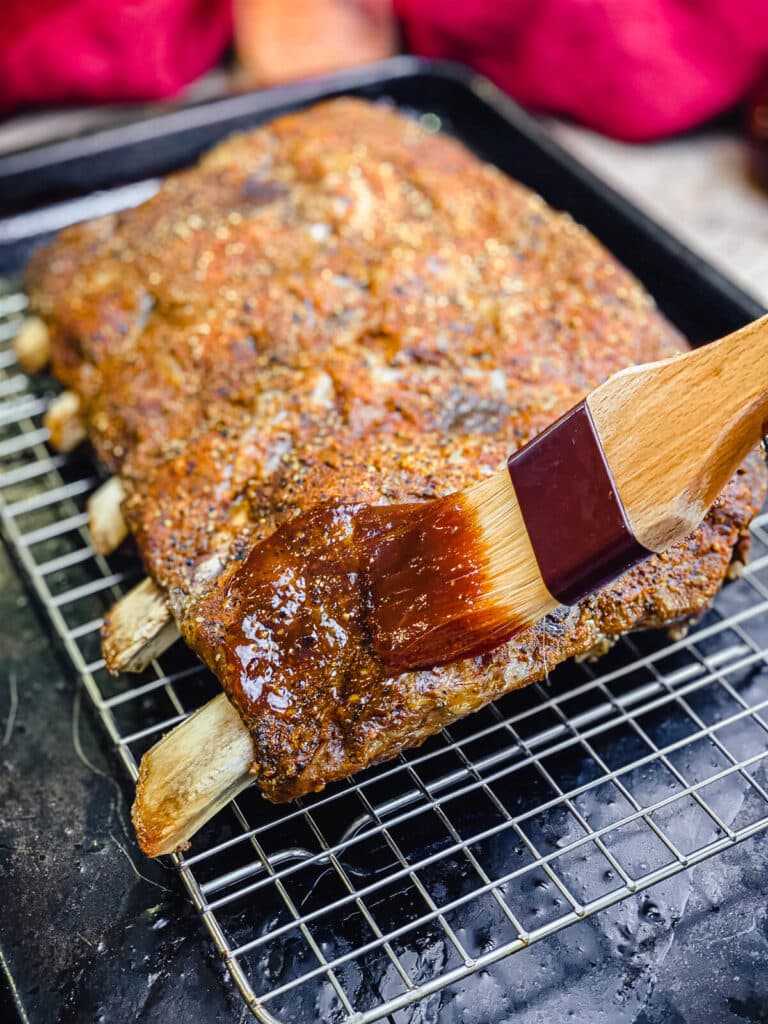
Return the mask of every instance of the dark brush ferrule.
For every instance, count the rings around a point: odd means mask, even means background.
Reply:
[[[582,401],[524,447],[510,456],[508,467],[518,502],[545,585],[555,599],[566,605],[572,605],[611,581],[653,553],[638,542],[632,531],[586,401]]]

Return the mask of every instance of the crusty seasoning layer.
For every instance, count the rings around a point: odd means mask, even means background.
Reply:
[[[232,594],[229,582],[240,560],[287,518],[327,500],[386,502],[424,500],[459,489],[502,466],[504,457],[620,367],[665,356],[682,344],[639,285],[584,229],[447,138],[430,136],[394,112],[355,100],[338,100],[224,142],[193,169],[168,178],[157,197],[138,209],[66,231],[34,260],[28,277],[33,302],[52,328],[55,374],[83,398],[91,439],[102,461],[123,475],[128,494],[126,512],[148,572],[166,589],[185,637],[227,685],[222,642],[226,623],[247,613],[247,594]],[[271,799],[289,799],[418,742],[447,722],[536,677],[563,658],[592,647],[604,636],[697,613],[711,599],[764,494],[765,467],[753,456],[693,537],[571,612],[563,611],[485,657],[385,681],[360,700],[354,666],[309,686],[286,716],[277,705],[237,703],[254,736],[261,788]]]

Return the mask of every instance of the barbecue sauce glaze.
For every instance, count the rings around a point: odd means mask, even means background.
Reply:
[[[279,747],[281,729],[300,763],[313,755],[320,720],[328,714],[350,714],[376,700],[380,687],[406,670],[430,666],[496,646],[505,637],[486,633],[480,616],[474,615],[472,628],[465,621],[466,612],[478,606],[483,578],[471,555],[476,541],[458,497],[452,496],[422,505],[373,506],[357,504],[325,504],[285,524],[253,550],[229,576],[223,594],[217,599],[216,612],[220,627],[214,660],[229,694],[248,726],[260,736],[262,750]],[[396,645],[410,654],[395,661],[387,657],[392,637],[412,639],[414,644]],[[404,609],[399,595],[417,590],[421,597]],[[271,775],[269,762],[254,767],[263,783]]]

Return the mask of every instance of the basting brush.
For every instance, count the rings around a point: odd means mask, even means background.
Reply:
[[[660,552],[693,531],[743,459],[768,431],[768,316],[718,341],[666,360],[630,368],[615,374],[508,460],[507,468],[465,491],[419,506],[399,506],[386,515],[367,565],[370,634],[376,654],[392,670],[423,668],[489,650],[562,604],[573,605],[655,552]]]

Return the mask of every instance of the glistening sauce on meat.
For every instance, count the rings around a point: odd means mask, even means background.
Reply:
[[[374,697],[373,689],[386,673],[367,640],[360,572],[365,550],[364,506],[340,504],[321,506],[285,525],[255,547],[230,576],[222,592],[217,593],[206,614],[220,623],[213,653],[224,687],[251,730],[257,759],[253,769],[266,795],[280,800],[281,789],[300,773],[315,754],[323,736],[343,736],[354,731],[354,721]]]
[[[471,559],[472,544],[466,530],[466,518],[457,500],[452,497],[423,505],[373,506],[354,504],[324,505],[287,523],[252,551],[230,576],[213,612],[221,626],[214,658],[229,695],[252,730],[259,759],[254,768],[263,787],[269,788],[270,780],[288,781],[313,757],[322,735],[346,730],[347,720],[372,713],[383,686],[397,686],[397,677],[407,669],[447,661],[482,648],[462,628],[462,615],[479,600],[482,582]],[[387,657],[389,637],[413,636],[419,659],[391,662]],[[422,597],[404,608],[399,596],[417,590]],[[485,635],[482,647],[496,647],[501,637]],[[371,603],[371,577],[376,576],[376,604]]]

